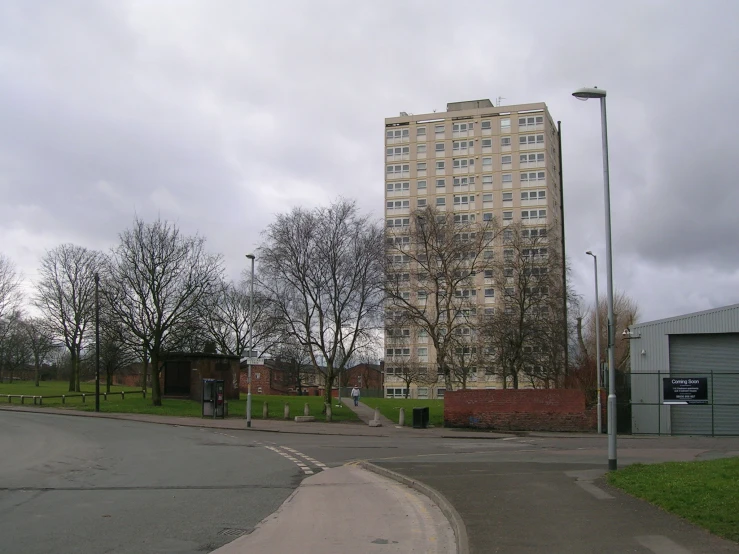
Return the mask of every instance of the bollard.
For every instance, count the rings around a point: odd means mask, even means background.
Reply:
[[[404,408],[401,407],[399,411],[399,426],[404,426],[405,422],[405,413]]]
[[[327,422],[331,422],[332,420],[332,413],[331,406],[330,404],[326,404],[326,420]]]
[[[142,389],[143,400],[144,399],[146,399],[146,389]]]
[[[25,396],[23,395],[21,395],[21,404],[24,404]]]
[[[39,405],[41,405],[43,401],[43,396],[39,396]]]
[[[380,413],[379,408],[378,406],[374,411],[374,419],[375,421],[379,421],[380,417]]]
[[[107,393],[103,393],[104,400],[107,401]]]
[[[9,394],[7,397],[8,401],[8,403],[12,403],[12,399],[10,398],[12,398]]]
[[[62,404],[65,404],[66,398],[66,396],[64,395],[62,395]]]
[[[268,403],[266,402],[263,403],[262,417],[263,419],[267,419],[268,417]]]
[[[125,391],[121,391],[121,397],[123,401],[125,398]]]
[[[310,414],[310,408],[308,403],[306,402],[304,406],[304,416],[309,416]]]
[[[284,405],[284,418],[286,419],[290,419],[290,407],[289,403],[286,402]]]
[[[85,403],[86,401],[86,396],[83,392],[82,397],[82,402]]]

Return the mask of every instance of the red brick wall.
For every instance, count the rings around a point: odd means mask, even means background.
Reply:
[[[484,428],[511,431],[594,431],[596,426],[596,408],[586,408],[585,396],[582,391],[574,389],[504,389],[502,390],[473,390],[447,391],[444,400],[444,418],[446,426]]]

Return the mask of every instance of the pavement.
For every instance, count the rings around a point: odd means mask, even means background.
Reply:
[[[367,437],[440,439],[440,453],[421,456],[373,459],[358,466],[341,466],[307,478],[277,512],[260,523],[252,534],[227,544],[233,550],[218,550],[219,554],[292,551],[291,543],[284,541],[285,549],[265,549],[263,541],[288,540],[296,521],[300,520],[301,550],[308,552],[316,544],[316,552],[437,552],[424,545],[410,551],[408,529],[418,530],[413,537],[434,536],[443,541],[451,527],[457,545],[438,552],[476,553],[607,553],[680,554],[739,553],[739,544],[718,538],[697,527],[606,485],[603,476],[606,472],[606,436],[563,433],[529,433],[524,437],[509,434],[439,428],[425,429],[401,428],[388,420],[380,427],[346,423],[298,423],[282,420],[255,420],[250,431]],[[630,463],[706,459],[739,455],[739,437],[619,437],[619,467]],[[243,420],[204,420],[136,414],[98,414],[46,408],[0,407],[6,409],[144,421],[174,425],[247,430]],[[402,496],[410,493],[368,475],[363,469],[404,484],[421,493],[422,497]],[[365,423],[374,417],[374,410],[362,404],[355,411]],[[482,456],[473,446],[482,442],[496,447]],[[443,439],[471,439],[452,443],[470,446],[469,450],[450,447]],[[443,519],[424,502],[424,498],[440,509]],[[299,510],[312,514],[310,518],[298,518]],[[346,405],[355,409],[350,398]],[[406,518],[412,525],[401,525]]]

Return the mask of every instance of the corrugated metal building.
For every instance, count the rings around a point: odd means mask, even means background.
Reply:
[[[739,304],[630,326],[632,433],[687,435],[739,435]]]

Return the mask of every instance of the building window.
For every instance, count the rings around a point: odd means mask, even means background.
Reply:
[[[417,207],[420,208],[425,208],[427,205],[427,201],[424,197],[423,199],[417,199]]]
[[[492,269],[488,269],[484,270],[484,278],[487,279],[493,279],[494,277],[494,273]],[[488,294],[484,295],[487,296],[488,296]],[[492,296],[492,295],[493,294],[489,295]]]
[[[518,120],[519,130],[532,129],[536,129],[536,125],[543,125],[544,121],[543,116],[531,116],[527,117],[520,117]]]
[[[544,144],[544,134],[538,135],[524,135],[519,137],[519,142],[521,146],[525,145],[530,146],[539,144],[540,145]]]
[[[512,174],[503,174],[502,177],[502,182],[505,183],[511,183],[512,181]]]
[[[490,130],[491,128],[491,121],[489,120],[485,120],[481,122],[481,129],[486,130]]]
[[[486,212],[482,214],[483,220],[484,221],[492,221],[493,219],[493,214],[490,212]]]
[[[454,222],[457,223],[463,223],[474,222],[475,220],[475,215],[473,214],[456,214],[454,217]]]
[[[492,158],[490,157],[483,157],[482,160],[482,164],[483,170],[491,170],[492,166]]]
[[[491,175],[483,175],[482,177],[482,181],[483,185],[492,185],[493,181],[493,176]]]
[[[502,198],[504,202],[507,201],[512,201],[512,192],[503,192],[502,194]]]
[[[418,356],[423,357],[427,356],[428,354],[428,348],[426,347],[419,347],[418,350]]]
[[[436,199],[436,206],[445,206],[446,204],[446,198],[444,197],[439,197],[437,198]]]
[[[505,136],[507,137],[501,137],[501,146],[503,147],[507,147],[511,146],[511,137],[509,136]]]
[[[421,181],[417,181],[417,189],[426,189],[427,187],[427,181],[425,180],[419,180]]]
[[[417,130],[417,137],[424,137],[424,141],[425,140],[426,132],[426,128],[424,127],[418,127]]]
[[[439,189],[445,189],[445,179],[437,179],[436,182],[436,188]]]
[[[435,146],[435,151],[438,152],[444,152],[445,148],[445,144],[443,143],[436,143]]]
[[[511,122],[510,118],[501,118],[500,121],[501,132],[505,132],[509,133],[511,130]]]
[[[492,288],[487,288],[484,290],[484,294],[486,298],[493,298],[494,296],[494,289]]]
[[[521,191],[521,200],[529,200],[546,199],[546,191]]]
[[[427,151],[427,147],[426,144],[418,144],[417,147],[417,154],[421,155],[425,155]]]
[[[503,214],[503,220],[506,221],[511,221],[513,218],[513,212],[511,211],[504,211]]]
[[[545,172],[521,172],[521,183],[533,183],[537,181],[545,181]]]
[[[436,125],[435,128],[435,132],[436,138],[443,138],[445,130],[445,128],[443,124],[441,125]]]
[[[493,202],[493,194],[491,193],[485,193],[487,194],[483,194],[482,197],[483,202]]]
[[[505,155],[501,157],[501,164],[504,165],[510,165],[512,162],[512,156],[510,155]]]
[[[436,164],[436,170],[442,170],[442,172],[445,168],[445,162],[443,161],[437,161]]]

